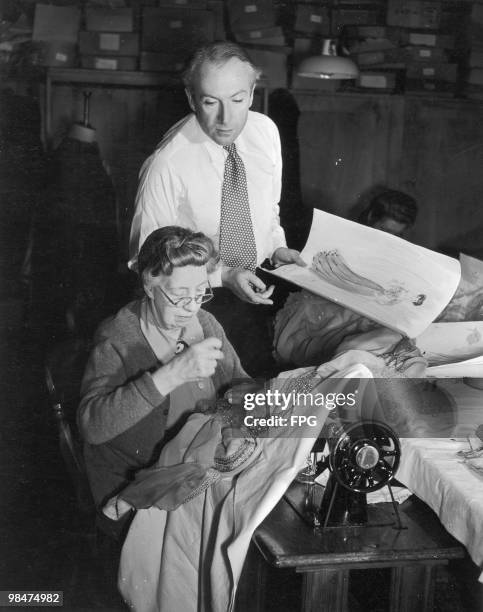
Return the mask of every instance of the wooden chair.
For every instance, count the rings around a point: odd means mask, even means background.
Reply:
[[[80,380],[64,380],[57,385],[54,381],[55,373],[55,364],[59,355],[65,351],[57,348],[50,354],[45,367],[45,379],[54,419],[57,425],[59,450],[74,490],[78,509],[85,519],[92,518],[92,524],[95,525],[95,507],[90,490],[82,453],[82,445],[75,426],[75,412],[78,401],[78,393],[80,385]],[[83,360],[81,355],[78,360]],[[72,358],[69,364],[72,365]],[[64,370],[66,365],[64,361]]]

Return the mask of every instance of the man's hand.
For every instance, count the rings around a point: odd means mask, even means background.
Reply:
[[[297,250],[284,247],[278,247],[274,252],[271,258],[271,260],[274,266],[277,267],[288,264],[294,263],[298,265],[303,267],[307,266],[306,262],[302,258]]]
[[[273,292],[275,286],[266,287],[265,283],[252,272],[242,268],[225,268],[222,272],[222,285],[228,288],[243,301],[255,304],[260,304],[270,305],[274,302],[269,299]]]

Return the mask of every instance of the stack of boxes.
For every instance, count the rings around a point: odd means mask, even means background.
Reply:
[[[394,53],[392,44],[385,39],[381,29],[385,23],[386,11],[386,5],[385,1],[371,0],[364,2],[350,2],[350,0],[343,0],[332,10],[332,31],[339,37],[344,37],[344,33],[350,33],[346,36],[347,48],[360,68],[360,75],[357,85],[363,88],[393,89],[395,85],[394,75],[390,70],[384,69],[385,65],[397,63],[399,59],[398,53]],[[374,70],[373,65],[381,64],[382,68]]]
[[[239,44],[245,47],[254,63],[262,69],[262,78],[266,79],[271,89],[287,87],[287,56],[290,50],[286,45],[283,29],[277,23],[277,14],[272,0],[226,0],[228,20],[232,36]]]
[[[132,71],[138,69],[139,47],[139,34],[134,31],[134,16],[132,8],[123,8],[91,7],[87,6],[85,13],[85,30],[80,32],[79,39],[80,62],[82,67],[88,69],[121,70]]]
[[[466,80],[465,93],[470,98],[483,99],[483,1],[476,0],[471,11],[469,27],[469,44],[468,63],[466,75]]]
[[[388,25],[402,28],[400,43],[404,45],[407,53],[405,90],[416,92],[445,92],[455,94],[458,72],[458,64],[449,60],[450,51],[454,46],[454,37],[445,35],[441,31],[443,12],[442,2],[438,1],[412,0],[389,0],[388,5],[387,21]]]
[[[443,17],[442,2],[433,0],[388,0],[385,27],[358,26],[347,29],[347,45],[353,58],[361,69],[360,87],[391,91],[404,89],[415,92],[444,92],[455,93],[458,71],[458,63],[450,61],[455,47],[455,36],[441,31]]]
[[[36,4],[32,37],[33,47],[32,61],[35,65],[61,67],[72,67],[76,65],[77,55],[77,46],[81,17],[80,10],[73,6],[59,6],[43,4]]]
[[[209,2],[213,10],[209,10],[207,0],[164,0],[156,7],[147,6],[143,8],[141,24],[141,53],[140,66],[143,71],[154,71],[177,72],[182,70],[188,58],[199,45],[214,41],[216,36],[224,34],[222,7],[219,2]]]

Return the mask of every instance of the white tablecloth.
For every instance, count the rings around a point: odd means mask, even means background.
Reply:
[[[483,391],[469,386],[461,379],[439,379],[436,384],[452,404],[451,419],[441,418],[436,437],[414,438],[401,439],[402,461],[395,477],[432,508],[446,529],[450,533],[465,546],[472,559],[482,570],[480,581],[483,581],[483,477],[468,466],[456,453],[460,450],[469,450],[469,444],[466,436],[474,434],[477,426],[483,423]]]
[[[456,453],[461,449],[468,450],[468,440],[444,438],[407,438],[401,440],[402,453],[401,462],[396,478],[432,508],[448,532],[464,545],[475,564],[482,570],[479,580],[483,582],[483,477],[468,467]]]

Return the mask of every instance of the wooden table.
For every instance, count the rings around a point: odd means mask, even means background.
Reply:
[[[404,529],[398,531],[393,525],[344,527],[330,528],[324,531],[316,530],[306,523],[284,497],[256,531],[253,540],[265,562],[276,568],[289,568],[302,575],[301,611],[310,612],[342,612],[348,610],[348,590],[350,569],[390,568],[390,610],[394,612],[409,612],[428,611],[432,609],[435,570],[438,565],[446,565],[449,560],[465,557],[465,550],[453,537],[448,534],[432,511],[417,498],[413,497],[399,506]],[[252,604],[250,609],[265,610],[264,595],[266,588],[266,563],[258,563],[256,579],[252,580]],[[385,514],[388,523],[394,522],[392,504],[378,504],[378,512]],[[303,486],[294,484],[294,488]]]

